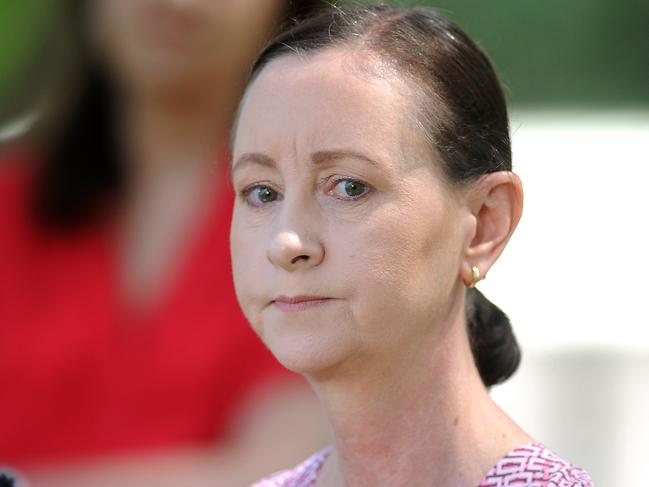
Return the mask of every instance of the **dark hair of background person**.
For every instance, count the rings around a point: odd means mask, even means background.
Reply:
[[[70,33],[72,43],[75,47],[77,82],[70,84],[78,95],[72,108],[63,116],[64,120],[49,142],[37,176],[33,202],[33,208],[36,219],[44,228],[59,231],[73,231],[95,222],[118,201],[125,188],[124,161],[120,152],[112,117],[113,93],[108,78],[92,49],[87,26],[87,10],[90,0],[71,0],[66,5],[67,24],[74,31]],[[287,0],[284,19],[279,19],[277,31],[289,24],[304,18],[329,4],[324,0]]]
[[[460,185],[472,182],[487,173],[512,169],[508,116],[504,94],[490,61],[480,48],[454,23],[434,10],[426,9],[407,10],[388,6],[359,6],[350,8],[336,7],[310,18],[281,34],[261,53],[253,68],[251,80],[273,59],[286,54],[306,54],[341,45],[360,46],[373,52],[416,83],[423,95],[419,97],[419,121],[431,146],[431,152],[440,154],[445,175],[451,183]],[[467,289],[467,316],[472,353],[483,382],[488,387],[504,381],[515,372],[520,362],[521,354],[508,317],[476,289]]]

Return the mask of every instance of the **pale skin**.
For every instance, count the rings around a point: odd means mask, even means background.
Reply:
[[[466,186],[457,187],[444,178],[436,152],[430,148],[415,121],[418,93],[411,81],[405,80],[362,49],[338,46],[307,56],[286,55],[270,62],[248,88],[240,112],[233,152],[233,183],[237,193],[231,233],[234,278],[238,296],[251,325],[282,364],[307,376],[328,414],[336,443],[318,478],[317,487],[398,486],[475,487],[494,463],[511,449],[533,440],[491,400],[473,362],[464,317],[465,287],[473,281],[472,266],[478,266],[484,276],[502,252],[521,216],[523,196],[519,178],[511,172],[491,173]]]
[[[96,46],[117,82],[117,97],[119,140],[128,165],[128,190],[120,208],[120,281],[122,298],[129,306],[145,310],[156,305],[186,257],[184,251],[204,222],[204,210],[222,188],[218,183],[227,137],[251,61],[284,7],[283,1],[145,0],[95,0],[90,13]],[[227,438],[208,446],[177,445],[154,451],[120,453],[114,456],[35,466],[25,473],[33,487],[139,487],[153,485],[160,487],[185,486],[246,486],[266,473],[289,466],[329,441],[329,430],[315,396],[302,381],[289,381],[255,390],[241,406]],[[297,426],[296,430],[288,437],[284,432]],[[285,440],[278,446],[275,439],[281,435]]]
[[[222,188],[219,184],[229,131],[250,64],[263,42],[270,34],[284,7],[284,2],[277,0],[260,3],[250,0],[234,2],[198,0],[94,0],[88,13],[95,49],[114,82],[119,142],[127,163],[128,192],[122,202],[121,221],[121,264],[120,281],[123,300],[137,308],[152,307],[174,279],[196,229],[201,226],[204,209]]]

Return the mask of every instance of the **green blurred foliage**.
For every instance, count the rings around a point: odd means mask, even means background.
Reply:
[[[517,105],[609,107],[634,107],[649,108],[649,1],[644,0],[429,0],[396,2],[407,5],[427,5],[435,7],[455,20],[487,51],[507,89],[510,100]]]
[[[47,55],[46,50],[46,45],[52,30],[52,23],[54,18],[55,4],[54,0],[0,0],[0,108],[15,101],[11,98],[23,93],[26,84],[35,84],[35,80],[25,79],[28,73],[32,76],[36,75],[32,70],[37,59]]]

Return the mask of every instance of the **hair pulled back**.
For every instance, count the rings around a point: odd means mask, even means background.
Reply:
[[[272,60],[285,54],[304,55],[337,46],[359,46],[376,54],[414,83],[420,89],[418,122],[431,146],[431,152],[441,155],[443,173],[452,184],[462,185],[473,182],[486,173],[512,169],[508,118],[504,94],[490,61],[479,47],[451,20],[431,9],[408,9],[380,5],[376,6],[346,7],[333,6],[295,25],[275,38],[260,55],[252,70],[251,80]],[[466,308],[469,336],[474,359],[483,382],[487,387],[504,381],[516,371],[521,355],[508,317],[476,289],[467,289]]]

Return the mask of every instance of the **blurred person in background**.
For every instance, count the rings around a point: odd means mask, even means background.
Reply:
[[[27,150],[4,150],[0,172],[0,387],[3,392],[0,419],[0,462],[24,471],[34,486],[173,485],[243,485],[269,471],[291,463],[327,440],[317,403],[302,382],[282,369],[248,328],[234,297],[229,263],[228,235],[232,196],[227,181],[227,139],[236,106],[252,60],[265,40],[286,21],[308,15],[320,2],[253,1],[94,0],[68,2],[80,66],[66,96],[60,96],[55,121],[47,136],[28,139]],[[291,424],[290,432],[278,446],[274,440]]]

